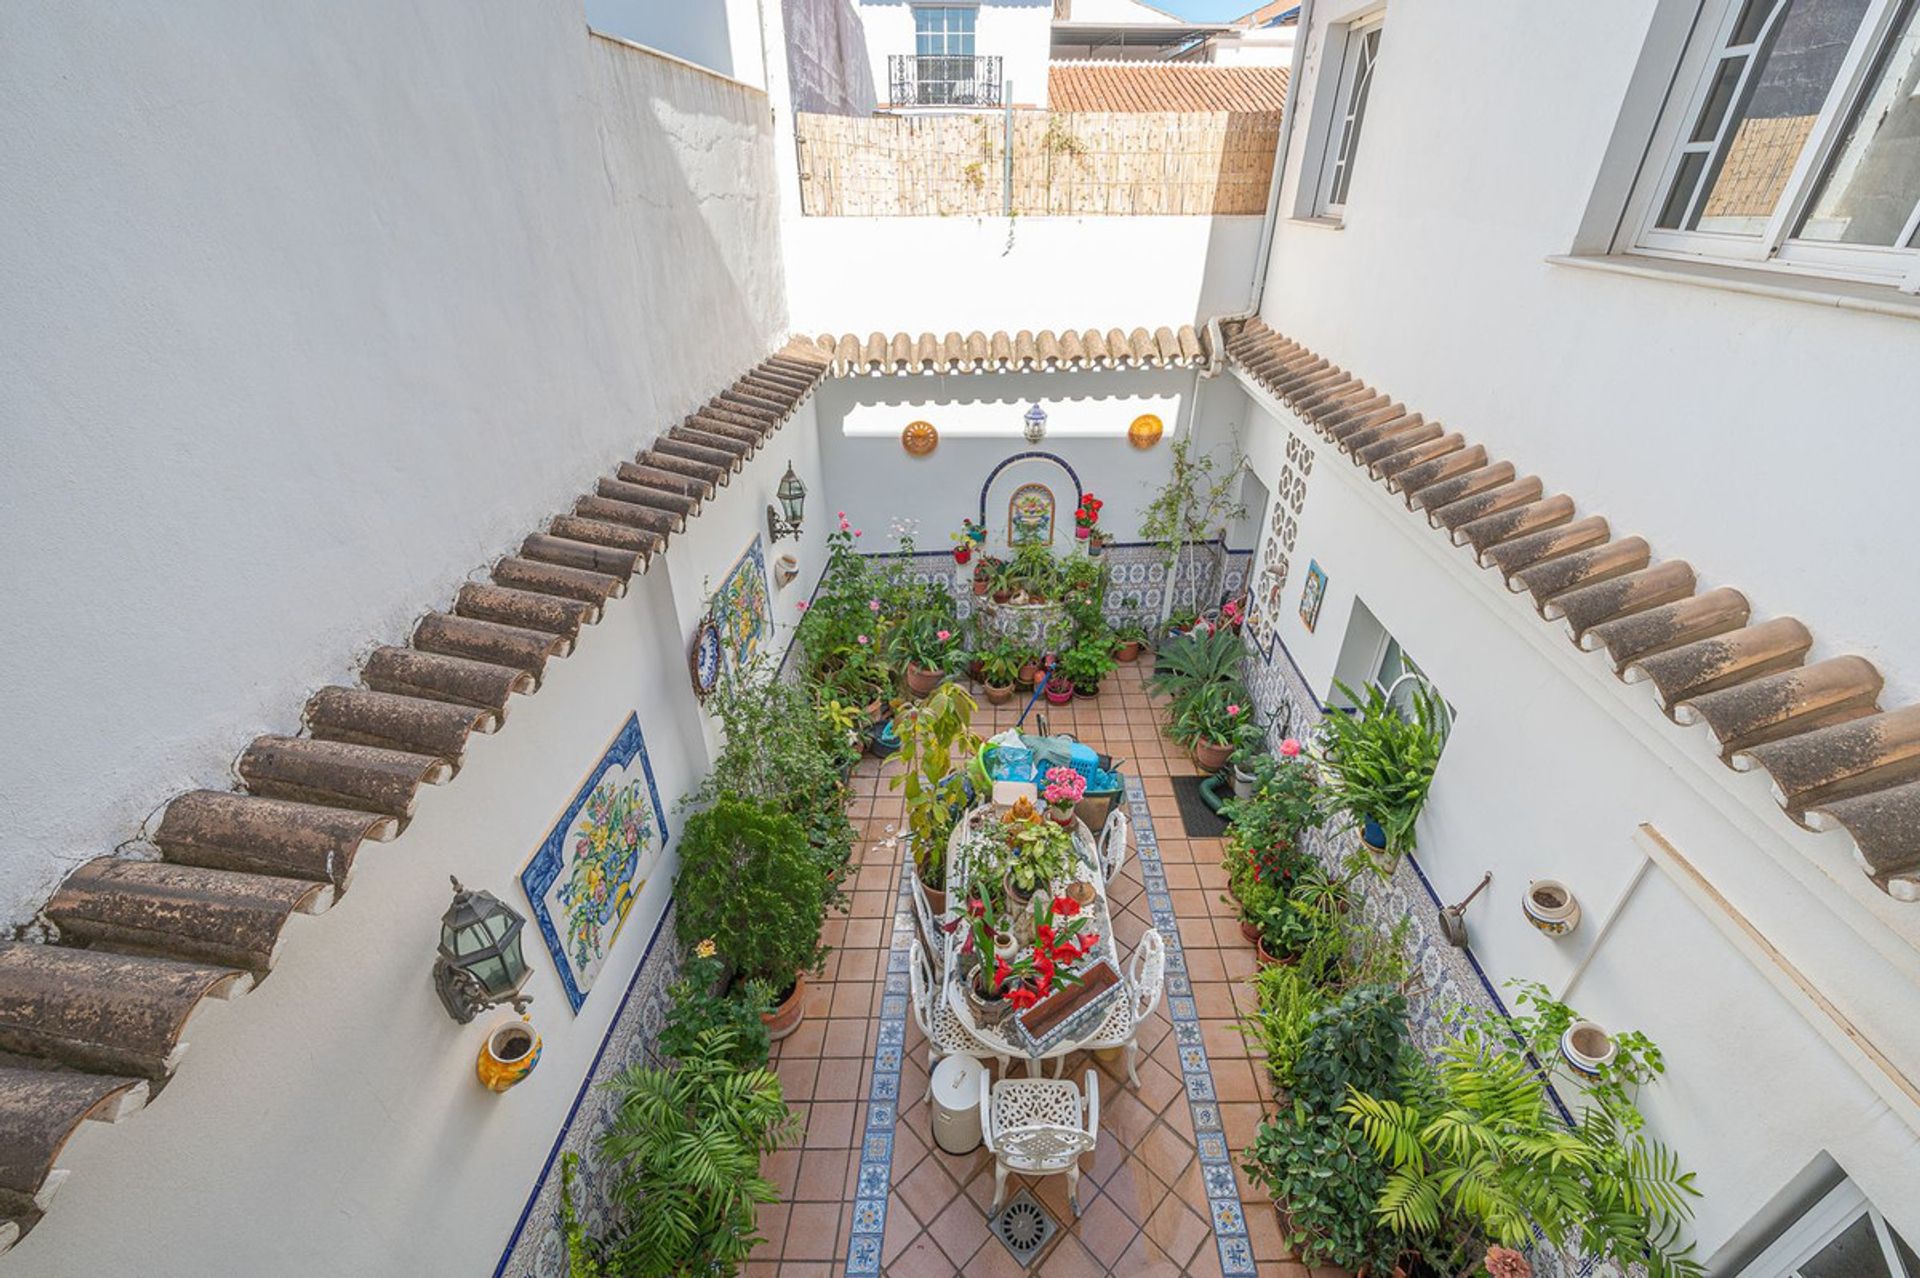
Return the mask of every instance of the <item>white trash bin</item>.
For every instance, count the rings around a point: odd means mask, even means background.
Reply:
[[[950,1154],[963,1155],[973,1152],[982,1142],[981,1116],[979,1103],[981,1080],[985,1067],[982,1062],[966,1056],[955,1055],[944,1058],[935,1068],[932,1075],[932,1123],[934,1140],[940,1149]]]

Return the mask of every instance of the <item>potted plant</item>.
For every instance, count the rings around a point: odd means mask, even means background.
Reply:
[[[1058,766],[1047,770],[1044,777],[1046,783],[1042,795],[1048,806],[1049,814],[1056,823],[1064,827],[1070,827],[1075,817],[1075,806],[1085,794],[1087,779],[1071,767]]]
[[[954,557],[957,564],[966,565],[979,547],[984,543],[986,530],[984,526],[976,524],[969,518],[963,518],[962,530],[949,535],[954,544]]]
[[[1020,651],[1021,664],[1018,673],[1018,679],[1021,684],[1031,687],[1038,687],[1045,681],[1046,673],[1042,654],[1030,649],[1024,649]]]
[[[1074,696],[1074,684],[1064,673],[1057,671],[1048,678],[1045,688],[1045,695],[1048,702],[1054,705],[1064,705],[1070,703]]]
[[[1190,439],[1178,439],[1172,443],[1166,482],[1144,510],[1139,523],[1139,536],[1164,548],[1164,578],[1172,586],[1187,548],[1217,537],[1227,522],[1245,515],[1245,507],[1238,497],[1245,458],[1232,452],[1222,464],[1206,453],[1195,454]],[[1195,597],[1205,599],[1218,597],[1212,575],[1219,570],[1215,564]]]
[[[771,1036],[778,1039],[794,1031],[804,1016],[805,973],[818,969],[827,952],[819,938],[830,896],[801,824],[772,803],[722,793],[709,808],[689,816],[680,839],[680,874],[675,886],[678,935],[687,947],[710,939],[732,965],[734,982],[762,980],[775,990],[775,1009],[766,1017]]]
[[[1020,677],[1023,658],[1019,651],[1010,644],[1003,643],[983,651],[980,655],[981,680],[984,686],[987,701],[991,704],[1003,704],[1011,698],[1015,681]]]
[[[1097,695],[1100,683],[1118,664],[1113,655],[1110,641],[1102,635],[1087,634],[1059,654],[1058,673],[1065,678],[1079,695],[1089,698]]]
[[[1000,562],[981,552],[975,562],[971,579],[972,593],[977,597],[986,596],[991,588],[992,577]]]
[[[955,661],[958,645],[953,631],[930,618],[919,618],[910,623],[901,634],[900,647],[906,659],[905,677],[908,689],[915,697],[924,697],[938,687]]]
[[[1369,685],[1364,699],[1338,680],[1335,687],[1356,707],[1355,713],[1325,715],[1320,761],[1330,776],[1334,798],[1362,828],[1364,843],[1384,862],[1414,848],[1414,824],[1426,800],[1443,743],[1431,697],[1422,688],[1413,688],[1411,719],[1404,716],[1377,685]]]
[[[1127,622],[1116,628],[1113,634],[1113,639],[1115,644],[1114,655],[1117,661],[1124,663],[1130,663],[1138,659],[1144,647],[1147,635],[1145,629],[1136,622]]]
[[[1011,602],[1017,589],[1017,582],[1014,565],[1004,561],[994,561],[988,587],[992,600],[999,605]]]
[[[1009,902],[1017,912],[1037,893],[1065,882],[1072,867],[1074,854],[1072,836],[1068,829],[1047,819],[1023,798],[1009,809],[1002,822],[1002,835],[1006,851],[999,869],[1003,876]]]
[[[778,1201],[779,1189],[759,1171],[762,1158],[799,1137],[801,1125],[784,1101],[778,1077],[764,1067],[743,1070],[733,1059],[732,1030],[710,1026],[678,1054],[674,1066],[632,1066],[608,1084],[616,1100],[613,1118],[598,1143],[619,1232],[590,1241],[572,1209],[572,1183],[578,1155],[564,1155],[562,1212],[572,1275],[628,1275],[665,1278],[672,1275],[735,1273],[762,1240],[754,1227],[757,1207]]]
[[[1246,711],[1245,692],[1234,685],[1222,683],[1196,687],[1173,705],[1170,732],[1174,739],[1192,752],[1195,763],[1205,771],[1214,772],[1224,767],[1232,756],[1240,718]]]
[[[1104,503],[1089,491],[1083,493],[1074,513],[1076,539],[1091,540]]]
[[[1057,571],[1052,556],[1045,546],[1029,544],[1017,548],[1009,568],[1016,591],[1024,595],[1027,603],[1043,603],[1054,596],[1057,580]]]
[[[889,783],[904,794],[907,833],[917,875],[936,915],[945,911],[947,841],[956,823],[968,806],[968,772],[979,768],[978,753],[983,740],[970,727],[978,705],[960,684],[946,682],[917,704],[904,706],[895,722],[904,767]],[[975,790],[985,792],[984,774],[976,778]],[[956,766],[956,756],[967,762]]]

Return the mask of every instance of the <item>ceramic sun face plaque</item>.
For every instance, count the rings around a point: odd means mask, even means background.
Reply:
[[[931,423],[924,421],[915,421],[906,426],[902,433],[902,444],[908,454],[915,457],[923,457],[931,454],[938,445],[938,431]]]
[[[535,919],[555,963],[572,1010],[579,1011],[643,888],[659,866],[668,833],[665,816],[636,714],[629,715],[520,876]]]

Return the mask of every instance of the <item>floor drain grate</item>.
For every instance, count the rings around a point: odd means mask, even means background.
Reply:
[[[1026,1189],[1021,1189],[990,1221],[990,1232],[1000,1240],[1023,1267],[1029,1265],[1058,1230],[1057,1222]]]

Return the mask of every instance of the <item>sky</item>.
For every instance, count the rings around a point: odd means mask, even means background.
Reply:
[[[1237,17],[1256,7],[1262,0],[1147,0],[1153,7],[1177,14],[1190,21],[1212,22]]]

